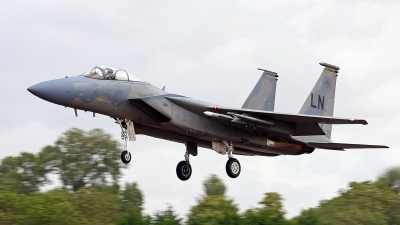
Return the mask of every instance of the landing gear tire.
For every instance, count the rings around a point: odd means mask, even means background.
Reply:
[[[130,152],[126,151],[123,151],[121,154],[121,160],[124,164],[128,164],[131,160],[131,156]]]
[[[185,181],[189,179],[191,177],[192,171],[191,165],[185,161],[180,161],[182,162],[179,162],[176,168],[176,173],[179,179],[183,181]]]
[[[229,158],[229,159],[226,164],[226,171],[229,177],[234,178],[238,177],[241,171],[241,167],[239,161],[237,159],[233,158]]]

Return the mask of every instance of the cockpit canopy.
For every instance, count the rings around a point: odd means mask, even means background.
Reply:
[[[83,73],[84,76],[88,78],[106,80],[112,80],[133,81],[144,81],[132,75],[123,70],[111,67],[105,66],[98,66],[96,67],[95,67],[91,70],[85,73]]]

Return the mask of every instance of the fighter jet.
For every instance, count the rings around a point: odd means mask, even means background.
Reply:
[[[124,150],[121,154],[122,162],[128,164],[131,160],[131,154],[127,147],[127,141],[135,141],[137,134],[145,135],[185,144],[186,148],[184,160],[177,164],[176,173],[179,179],[184,181],[190,179],[192,172],[189,156],[198,156],[198,147],[211,149],[222,155],[228,155],[228,160],[226,164],[226,171],[229,177],[234,178],[238,177],[241,171],[240,162],[232,155],[261,156],[299,155],[312,153],[316,148],[341,151],[345,149],[366,148],[388,148],[388,146],[359,144],[336,143],[331,140],[332,124],[367,124],[367,120],[333,117],[336,83],[339,67],[326,63],[319,63],[325,68],[304,103],[298,114],[280,113],[274,111],[276,86],[278,74],[267,70],[260,69],[263,73],[241,108],[226,107],[167,92],[163,89],[158,88],[121,69],[104,66],[95,67],[91,70],[80,75],[42,82],[27,88],[31,93],[47,101],[63,106],[73,108],[77,117],[77,110],[82,110],[109,116],[121,127],[124,144]]]

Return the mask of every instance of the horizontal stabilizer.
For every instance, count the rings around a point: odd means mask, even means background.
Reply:
[[[245,109],[230,108],[226,107],[212,106],[207,106],[208,109],[213,112],[225,114],[229,112],[241,113],[245,113],[265,118],[266,120],[270,119],[271,120],[277,120],[285,122],[290,122],[298,124],[300,123],[305,124],[315,123],[336,124],[361,124],[365,125],[368,124],[366,120],[360,119],[356,119],[342,118],[326,116],[318,116],[312,115],[296,114],[282,113],[265,111]]]
[[[353,149],[358,149],[377,148],[390,148],[387,146],[379,145],[375,145],[357,144],[339,143],[324,143],[312,142],[308,142],[308,145],[313,147],[318,148],[334,150]]]

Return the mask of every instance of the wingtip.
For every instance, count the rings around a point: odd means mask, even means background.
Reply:
[[[366,120],[362,119],[352,119],[352,121],[356,122],[356,123],[364,125],[368,125],[368,122]]]

